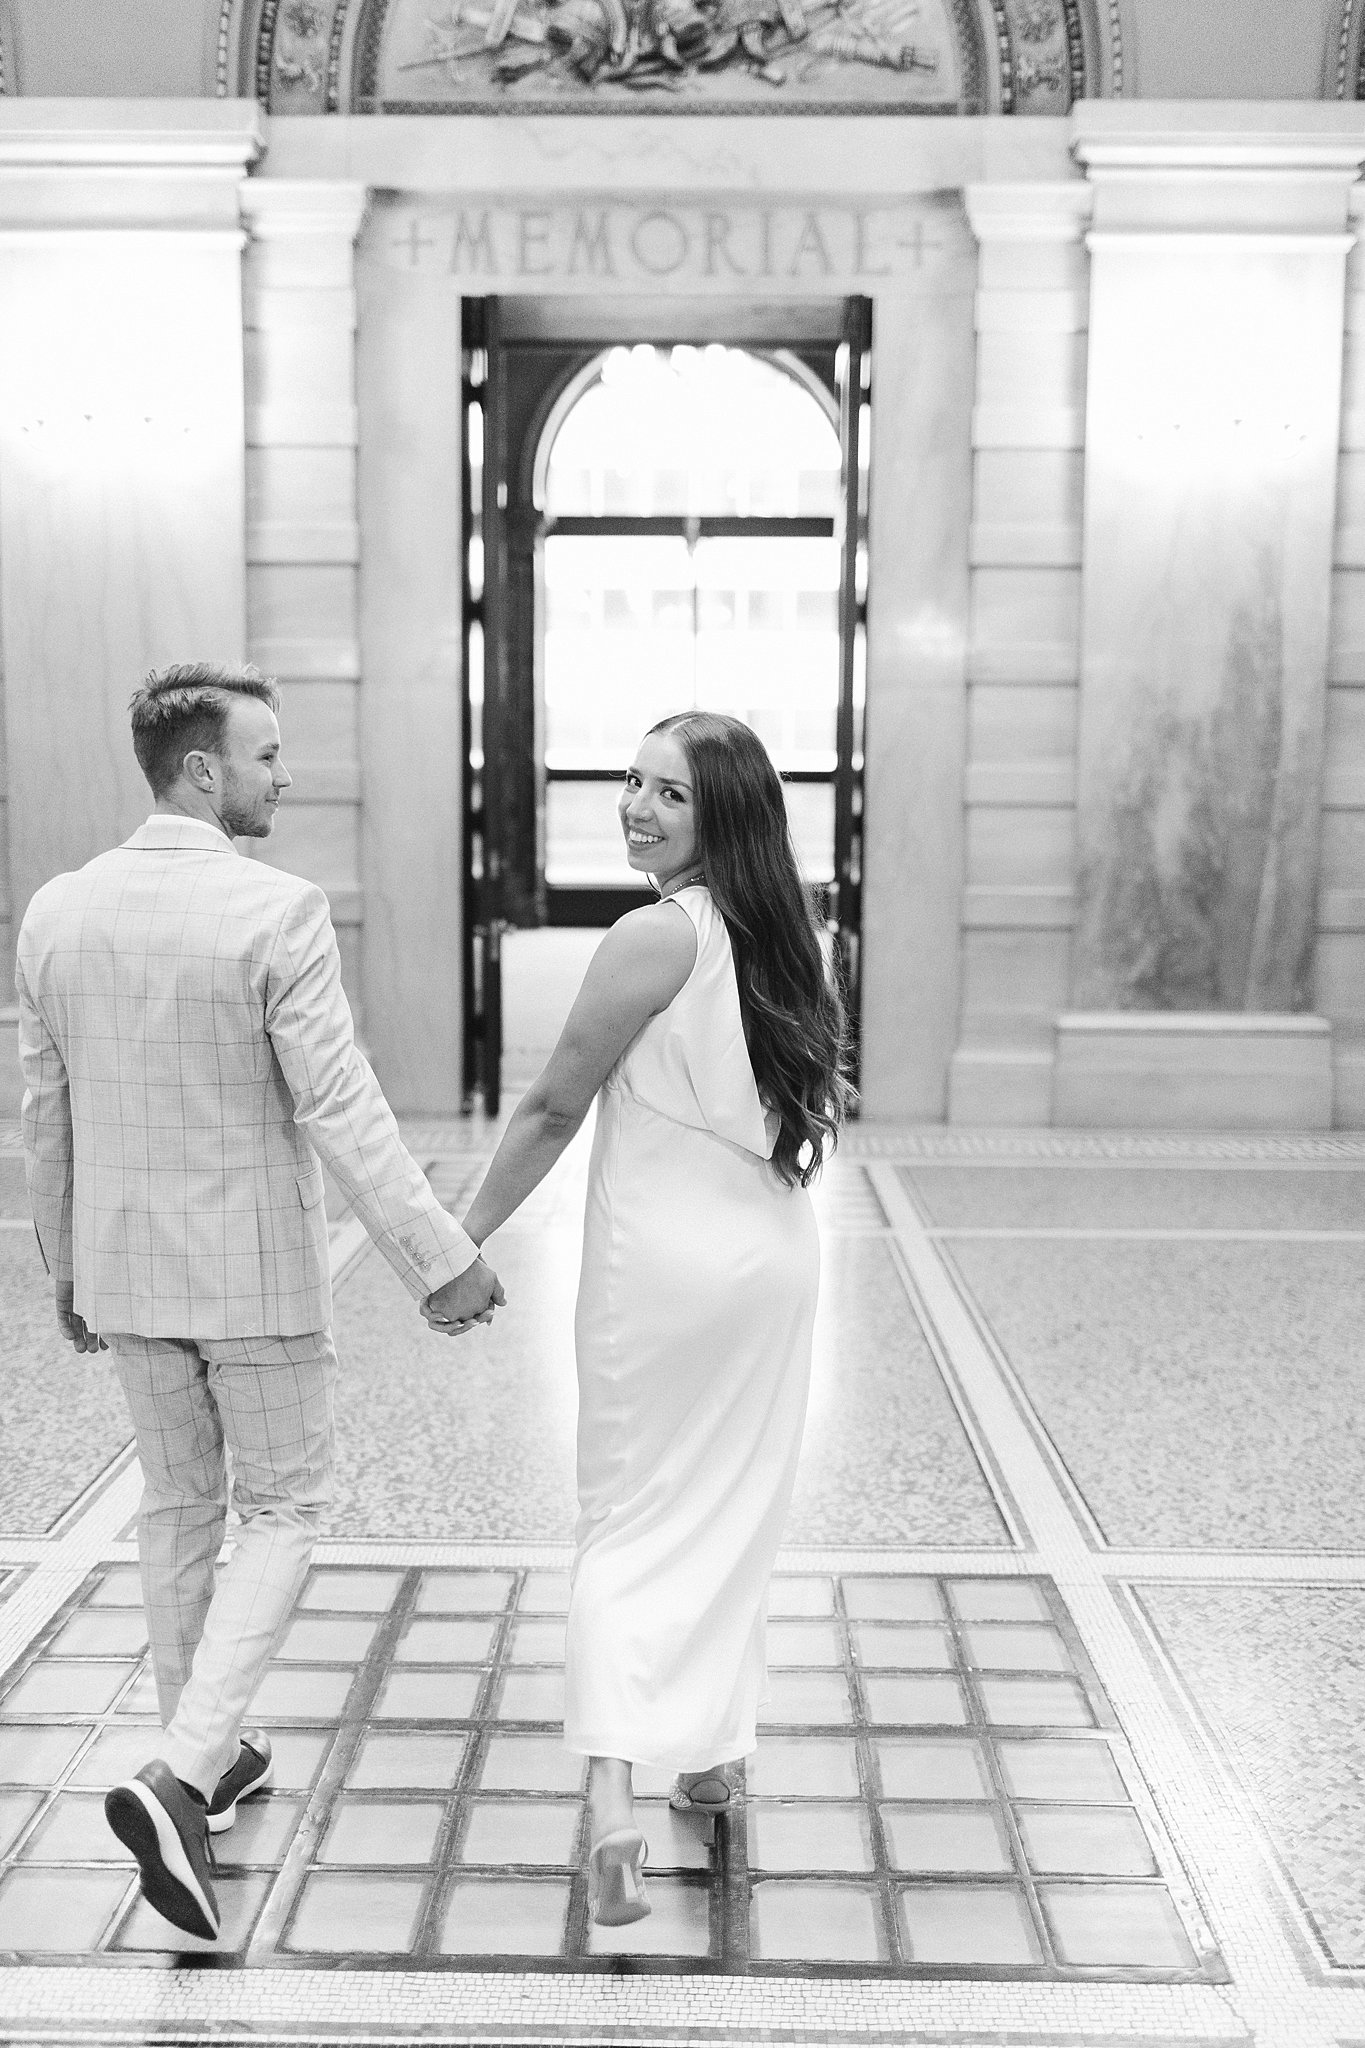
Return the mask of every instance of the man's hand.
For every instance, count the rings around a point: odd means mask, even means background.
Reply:
[[[74,1290],[58,1290],[56,1302],[57,1319],[64,1338],[71,1343],[78,1353],[92,1353],[109,1349],[105,1340],[89,1328],[83,1318],[74,1312]]]
[[[506,1298],[495,1271],[479,1257],[468,1269],[428,1296],[420,1312],[430,1328],[444,1335],[455,1336],[464,1334],[477,1323],[491,1323],[494,1309],[505,1305]]]

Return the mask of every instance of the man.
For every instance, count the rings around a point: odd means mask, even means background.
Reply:
[[[220,1931],[208,1840],[272,1774],[268,1738],[240,1734],[243,1715],[299,1596],[333,1478],[331,1301],[321,1156],[432,1326],[454,1335],[489,1319],[505,1297],[475,1246],[431,1194],[355,1041],[326,900],[317,886],[238,854],[234,838],[268,838],[288,775],[281,758],[275,685],[255,671],[194,664],[153,672],[131,700],[134,751],[156,799],[152,816],[124,845],[45,885],[31,901],[17,942],[24,1141],[35,1223],[56,1292],[58,1323],[79,1352],[109,1348],[131,1411],[145,1484],[138,1531],[145,1606],[164,1734],[156,1757],[106,1797],[108,1822],[138,1860],[144,1896],[177,1928],[207,1939]],[[227,1508],[224,1447],[231,1453],[238,1542],[214,1584]]]

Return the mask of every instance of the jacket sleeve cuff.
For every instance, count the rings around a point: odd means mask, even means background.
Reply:
[[[468,1269],[480,1257],[480,1250],[452,1218],[443,1215],[439,1223],[427,1217],[386,1235],[379,1241],[381,1250],[415,1301],[422,1304],[429,1295]]]

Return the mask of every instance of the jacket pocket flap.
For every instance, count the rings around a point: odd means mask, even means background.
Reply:
[[[296,1183],[301,1204],[305,1208],[313,1208],[323,1201],[325,1192],[323,1177],[320,1169],[315,1168],[309,1172],[296,1177]]]

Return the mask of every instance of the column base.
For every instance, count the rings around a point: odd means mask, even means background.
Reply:
[[[1336,1020],[1333,1025],[1333,1063],[1335,1079],[1335,1128],[1358,1130],[1365,1127],[1365,1027],[1360,1019]]]
[[[1333,1124],[1332,1028],[1324,1017],[1280,1013],[1122,1012],[1065,1014],[1057,1019],[1052,1124],[1065,1127],[1328,1130]]]
[[[1046,1127],[1050,1120],[1054,1056],[1051,1044],[976,1044],[959,1047],[950,1065],[947,1120],[952,1125],[987,1127]]]

